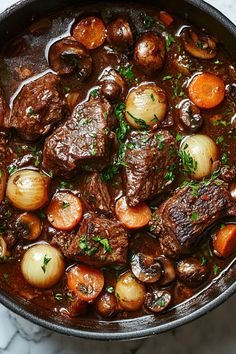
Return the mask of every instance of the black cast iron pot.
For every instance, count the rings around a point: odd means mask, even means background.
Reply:
[[[38,307],[20,298],[14,298],[0,290],[0,302],[11,310],[29,320],[37,324],[58,332],[68,335],[76,336],[90,339],[111,340],[127,340],[149,336],[170,330],[193,320],[205,314],[220,304],[232,295],[236,290],[236,261],[234,261],[222,275],[200,293],[195,296],[190,300],[158,316],[149,315],[139,318],[126,320],[108,321],[103,321],[79,318],[75,320],[63,319],[45,309]],[[226,50],[230,53],[232,58],[236,61],[236,27],[224,16],[218,11],[203,1],[199,0],[153,0],[152,3],[159,7],[170,11],[188,19],[192,23],[199,27],[203,27],[216,36],[223,44]],[[44,16],[56,10],[59,10],[71,4],[76,4],[79,6],[84,1],[76,0],[23,0],[4,12],[0,16],[0,43],[2,44],[7,41],[12,37],[20,33],[23,29],[29,25],[33,18]],[[146,2],[143,0],[144,8]]]

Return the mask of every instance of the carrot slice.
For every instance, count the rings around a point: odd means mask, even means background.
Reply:
[[[223,80],[217,76],[213,74],[209,73],[204,73],[198,75],[193,78],[188,87],[188,93],[191,101],[201,108],[208,109],[215,107],[223,101],[225,93],[225,86]]]
[[[126,201],[126,197],[122,197],[117,201],[115,206],[115,210],[117,217],[123,224],[123,225],[129,229],[134,229],[143,227],[148,224],[151,218],[151,211],[149,207],[144,203],[141,203],[134,207],[129,207]]]
[[[160,18],[161,22],[165,24],[167,26],[171,25],[172,24],[174,20],[172,16],[168,13],[164,11],[161,11],[160,14]]]
[[[67,276],[67,283],[69,288],[81,299],[85,301],[90,301],[95,299],[99,294],[102,290],[104,286],[104,277],[103,272],[99,270],[88,266],[82,265],[77,265],[70,268]]]
[[[73,34],[72,34],[75,39],[76,40],[81,43],[88,49],[93,49],[97,48],[103,44],[106,38],[106,29],[104,24],[102,20],[96,17],[89,17],[82,20],[76,25],[75,26],[73,30]]]
[[[236,250],[236,225],[234,224],[230,224],[223,227],[217,232],[216,237],[213,243],[214,248],[217,253],[222,257],[226,258],[233,254]]]
[[[47,209],[47,217],[49,221],[56,229],[63,230],[70,230],[74,228],[78,224],[81,219],[83,214],[82,205],[80,199],[76,196],[68,192],[62,192],[55,194]]]

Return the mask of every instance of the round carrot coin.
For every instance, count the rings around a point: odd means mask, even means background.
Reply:
[[[78,224],[82,217],[83,213],[82,204],[79,198],[71,193],[67,192],[61,192],[56,194],[55,194],[47,209],[47,217],[52,226],[60,230],[70,230],[74,228]]]
[[[214,248],[217,253],[221,256],[225,258],[229,257],[231,255],[235,252],[236,252],[236,225],[234,224],[229,224],[223,227],[217,232],[216,237],[213,243]]]
[[[99,295],[102,290],[104,286],[104,277],[103,272],[99,270],[88,266],[82,265],[72,266],[69,271],[67,275],[67,283],[69,288],[81,299],[85,301],[90,301],[95,299]]]
[[[225,93],[225,86],[223,80],[214,74],[208,73],[204,73],[198,75],[193,78],[188,87],[188,93],[191,100],[194,103],[199,107],[204,109],[208,109],[213,108],[219,105],[223,101]]]
[[[126,201],[126,197],[122,197],[117,201],[115,206],[115,210],[117,217],[123,224],[123,225],[129,229],[141,228],[148,224],[151,218],[151,211],[149,207],[144,203],[141,203],[134,207],[129,207]]]

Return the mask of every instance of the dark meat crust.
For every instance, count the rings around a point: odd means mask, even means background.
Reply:
[[[77,261],[80,261],[93,266],[99,267],[116,264],[125,264],[127,260],[128,240],[127,232],[119,222],[99,217],[93,214],[89,214],[82,222],[79,230],[77,234],[73,239],[70,245],[67,253],[67,257]],[[94,237],[99,237],[102,239],[107,239],[112,252],[108,252],[100,242],[93,240]],[[80,248],[81,242],[85,247]]]
[[[163,253],[176,259],[178,256],[190,253],[193,245],[197,242],[204,230],[219,219],[228,216],[236,216],[236,205],[229,192],[221,182],[220,186],[217,182],[211,182],[209,185],[199,184],[198,196],[195,196],[191,187],[187,187],[178,191],[174,196],[165,201],[155,213],[154,212],[151,228],[153,233],[159,235],[160,242]]]
[[[124,162],[125,165],[123,175],[124,184],[127,201],[130,206],[134,206],[141,202],[152,198],[162,192],[171,182],[170,176],[171,172],[175,173],[177,165],[177,144],[175,138],[167,131],[163,130],[159,130],[156,132],[147,132],[133,131],[129,136],[127,140],[128,147],[126,151]]]
[[[63,172],[70,172],[79,167],[86,170],[92,170],[96,169],[101,170],[108,164],[108,156],[110,140],[106,130],[108,127],[108,119],[111,112],[111,106],[106,100],[95,99],[76,106],[73,112],[72,117],[61,126],[53,132],[51,136],[46,139],[43,154],[43,167],[52,170],[55,175],[63,174]]]
[[[9,108],[6,101],[5,96],[5,94],[2,88],[0,86],[0,127],[2,127],[4,123],[4,120],[8,118],[9,114]]]
[[[85,206],[87,210],[105,214],[110,215],[113,211],[113,207],[111,198],[108,189],[107,184],[101,180],[100,174],[95,172],[84,176],[80,182],[80,186],[81,194],[82,201]]]
[[[36,140],[47,134],[55,123],[56,123],[64,118],[66,113],[66,104],[64,96],[61,91],[59,84],[60,81],[58,76],[51,73],[49,73],[25,85],[17,96],[14,101],[12,113],[6,120],[5,118],[4,126],[8,128],[16,128],[19,135],[24,139],[28,141]]]

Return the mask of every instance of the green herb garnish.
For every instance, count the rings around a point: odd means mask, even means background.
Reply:
[[[43,265],[42,264],[41,268],[45,274],[46,271],[46,268],[48,264],[51,260],[51,258],[46,255],[44,256]]]

